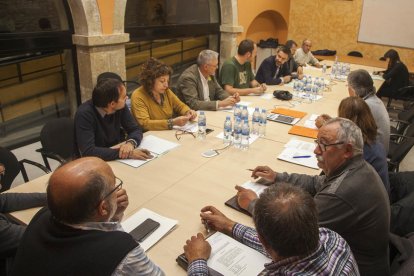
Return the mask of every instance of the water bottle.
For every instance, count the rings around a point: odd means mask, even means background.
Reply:
[[[241,143],[241,149],[243,150],[247,150],[249,147],[249,142],[250,130],[249,123],[247,119],[245,119],[243,124],[242,125]]]
[[[199,113],[198,120],[198,139],[200,140],[204,140],[206,137],[206,117],[204,111],[200,111]]]
[[[318,92],[319,88],[317,84],[316,86],[315,83],[312,87],[311,96],[311,100],[316,101],[317,99]]]
[[[248,114],[249,116],[247,106],[243,106],[243,109],[241,111],[241,119],[243,120],[248,119]]]
[[[264,137],[266,133],[267,116],[266,110],[264,109],[262,109],[260,117],[260,122],[259,135],[260,137]]]
[[[225,121],[224,124],[223,139],[223,143],[226,144],[231,144],[232,140],[232,123],[230,117],[231,116],[227,116]]]
[[[323,64],[322,70],[323,74],[325,74],[327,69],[327,65],[325,64]]]
[[[237,117],[234,125],[234,129],[233,144],[235,148],[240,148],[241,143],[242,127],[241,118],[239,117]]]
[[[260,120],[260,112],[258,107],[256,107],[253,113],[252,122],[252,134],[257,135],[259,134]]]
[[[236,104],[234,107],[234,121],[236,121],[236,117],[237,118],[241,116],[241,110],[240,105]]]
[[[335,60],[334,64],[338,64],[338,56],[335,56]]]
[[[348,76],[351,70],[350,68],[350,64],[348,62],[346,65],[346,75]]]

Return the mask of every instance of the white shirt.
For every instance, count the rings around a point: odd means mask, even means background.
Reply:
[[[203,97],[204,95],[203,100],[206,101],[210,101],[209,94],[209,92],[208,79],[205,78],[199,69],[198,69],[201,79],[201,80],[203,87]]]

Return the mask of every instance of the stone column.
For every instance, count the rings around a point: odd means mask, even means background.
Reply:
[[[220,29],[221,33],[220,50],[220,61],[221,65],[227,59],[235,55],[237,47],[237,34],[243,32],[243,27],[238,24],[237,0],[220,0],[221,14],[221,23]]]
[[[129,41],[129,34],[124,33],[124,17],[126,4],[126,0],[68,0],[74,22],[75,32],[73,36],[73,42],[76,46],[81,95],[81,101],[83,102],[91,98],[92,91],[96,83],[96,78],[100,73],[108,71],[117,73],[124,79],[126,75],[125,58],[125,43]]]

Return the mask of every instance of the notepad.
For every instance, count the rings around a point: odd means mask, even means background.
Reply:
[[[308,167],[315,169],[319,169],[317,160],[315,155],[313,152],[316,144],[292,138],[285,146],[284,150],[279,154],[278,159],[281,160],[300,165]],[[311,156],[307,158],[293,158],[301,156]]]
[[[271,111],[273,113],[280,114],[292,117],[299,118],[303,118],[308,113],[295,110],[283,108],[277,108]]]
[[[318,131],[319,130],[306,127],[300,126],[292,126],[292,128],[287,132],[290,134],[307,137],[316,139],[318,134]]]
[[[127,219],[121,223],[122,227],[125,232],[130,232],[147,219],[150,218],[157,222],[161,225],[143,241],[139,245],[146,251],[158,242],[162,238],[175,228],[178,222],[177,220],[171,219],[158,214],[146,208],[142,208],[137,212]]]

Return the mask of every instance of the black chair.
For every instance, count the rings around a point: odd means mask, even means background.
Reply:
[[[387,107],[388,108],[390,108],[393,100],[401,100],[407,102],[409,102],[414,101],[414,86],[410,85],[401,88],[396,91],[393,95],[388,98]]]
[[[73,119],[69,118],[56,118],[46,123],[43,127],[40,134],[40,140],[42,147],[41,149],[37,149],[36,151],[41,153],[45,165],[50,171],[51,169],[48,159],[49,158],[53,159],[62,164],[72,160],[74,149],[74,123]]]
[[[37,167],[42,170],[46,173],[50,173],[50,170],[44,166],[36,162],[26,159],[18,161],[16,157],[12,152],[5,148],[0,147],[0,163],[4,164],[5,170],[4,175],[2,179],[0,192],[10,189],[11,184],[19,173],[21,172],[25,182],[28,182],[29,180],[24,164],[26,163]]]
[[[395,134],[391,134],[390,137],[391,138],[389,151],[388,154],[388,167],[389,171],[398,172],[399,170],[399,166],[400,164],[411,149],[414,145],[414,137],[409,137],[402,135]],[[397,139],[395,139],[395,136],[397,136]]]
[[[360,57],[362,58],[363,56],[361,52],[357,51],[352,51],[350,52],[346,55],[356,57]]]
[[[390,112],[399,112],[396,119],[394,118],[390,118],[390,122],[395,124],[393,125],[395,126],[391,126],[391,133],[394,134],[404,134],[404,133],[406,129],[409,125],[414,123],[414,106],[411,106],[408,110],[404,110],[395,108],[389,109],[391,108],[386,109]]]

